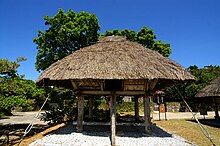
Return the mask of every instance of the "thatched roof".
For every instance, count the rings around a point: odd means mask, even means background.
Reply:
[[[220,75],[219,77],[210,82],[210,84],[209,84],[199,91],[196,95],[196,97],[220,97]]]
[[[117,36],[109,36],[101,39],[95,44],[81,49],[62,59],[54,63],[43,72],[40,76],[37,82],[39,82],[43,79],[48,78],[51,80],[56,81],[74,79],[150,79],[148,80],[155,79],[182,80],[193,80],[194,78],[190,73],[186,71],[179,65],[155,51],[150,50],[135,42],[128,41],[126,38]]]

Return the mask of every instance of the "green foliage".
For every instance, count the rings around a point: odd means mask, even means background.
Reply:
[[[116,105],[116,108],[118,113],[125,112],[129,112],[134,111],[134,102],[123,102],[121,103]]]
[[[17,61],[12,62],[6,59],[0,59],[0,77],[16,77],[18,76],[17,72],[17,68],[21,65],[18,63],[26,60],[24,57],[20,57],[15,60]]]
[[[132,30],[126,30],[128,29],[122,30],[120,30],[106,31],[104,35],[103,33],[103,36],[109,36],[113,35],[124,36],[131,41],[137,42],[141,44],[147,48],[157,51],[164,56],[168,58],[171,53],[171,49],[170,44],[164,43],[160,41],[156,40],[156,36],[154,32],[150,29],[146,27],[144,27],[138,32],[136,32]]]
[[[35,38],[34,41],[37,45],[38,53],[37,52],[36,68],[38,71],[43,70],[50,66],[53,63],[61,59],[82,47],[90,45],[98,41],[98,31],[100,28],[97,17],[93,14],[88,13],[84,12],[75,13],[74,11],[70,10],[65,13],[61,8],[56,15],[52,17],[48,16],[44,17],[45,23],[49,28],[45,31],[38,31],[38,37]]]
[[[220,66],[206,66],[203,68],[198,68],[198,67],[194,65],[195,66],[190,66],[187,70],[191,72],[191,74],[195,76],[196,79],[195,82],[183,84],[184,85],[179,85],[168,89],[167,96],[172,97],[179,99],[180,99],[178,92],[175,90],[179,90],[179,91],[184,97],[188,97],[193,98],[199,90],[200,90],[210,82],[214,79],[220,75]]]
[[[0,96],[2,97],[0,103],[1,101],[1,109],[5,108],[4,109],[4,111],[9,111],[6,113],[10,113],[11,109],[12,108],[16,106],[20,106],[24,109],[22,110],[30,110],[39,108],[43,102],[43,101],[45,98],[45,92],[44,90],[37,87],[35,83],[31,80],[27,80],[17,77],[15,78],[3,78],[0,83]]]
[[[48,88],[46,92],[50,94],[48,94],[49,98],[47,104],[48,102],[48,104],[46,108],[47,110],[45,115],[43,116],[43,120],[49,122],[49,124],[52,124],[64,122],[66,120],[72,120],[73,117],[74,119],[74,115],[77,115],[77,111],[76,98],[74,94],[71,90],[63,88],[59,88],[56,87],[52,88]],[[64,118],[66,117],[67,119]]]
[[[0,96],[0,109],[1,113],[3,113],[5,115],[10,115],[11,111],[11,107],[12,108],[16,106],[26,107],[28,106],[26,98],[25,98],[21,96],[12,96],[8,97]]]
[[[20,106],[24,110],[31,110],[36,109],[42,104],[44,99],[45,99],[45,93],[44,89],[40,88],[37,87],[35,83],[31,80],[27,80],[18,75],[17,70],[17,69],[20,65],[19,62],[26,60],[22,57],[19,57],[16,61],[12,62],[6,59],[0,59],[0,65],[1,63],[0,70],[0,114],[3,115],[10,115],[11,111],[12,108]]]

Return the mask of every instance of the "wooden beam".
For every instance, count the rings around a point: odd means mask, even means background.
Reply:
[[[77,97],[78,101],[78,112],[77,123],[77,127],[76,128],[77,132],[82,132],[83,130],[83,122],[84,108],[84,97],[82,95],[78,95]]]
[[[71,80],[71,84],[72,84],[74,90],[77,90],[78,88],[76,84],[73,80]]]
[[[111,92],[109,91],[101,91],[89,90],[86,90],[79,92],[84,95],[111,95]]]
[[[143,96],[144,108],[144,113],[145,127],[145,132],[149,134],[151,134],[151,126],[150,111],[150,106],[149,97],[145,94],[144,98]]]
[[[101,91],[104,91],[104,87],[105,81],[104,80],[100,83]]]
[[[158,81],[158,79],[153,79],[155,80],[151,80],[149,86],[149,90],[153,90],[155,87]]]
[[[81,94],[86,95],[111,95],[112,92],[110,91],[100,91],[90,90],[92,91],[88,90],[83,90],[85,91],[80,91]],[[132,95],[130,96],[135,95],[143,95],[146,93],[143,91],[117,91],[116,90],[115,95]]]
[[[135,107],[135,119],[138,120],[139,120],[139,102],[138,101],[139,97],[138,96],[134,96],[135,105],[134,103]]]
[[[118,95],[129,95],[127,96],[131,95],[129,96],[136,95],[143,95],[146,93],[143,91],[116,91],[115,94]]]
[[[110,100],[110,111],[111,125],[111,146],[115,146],[116,144],[115,140],[116,130],[116,99],[115,95],[111,95]]]

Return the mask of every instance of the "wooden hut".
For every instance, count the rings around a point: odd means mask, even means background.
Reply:
[[[162,86],[168,83],[172,84],[179,81],[193,80],[194,78],[190,73],[186,71],[179,65],[155,51],[150,50],[135,42],[128,41],[125,37],[115,36],[108,36],[100,39],[96,44],[83,48],[60,60],[54,63],[42,73],[37,81],[40,84],[62,86],[72,88],[76,93],[78,97],[78,111],[77,128],[78,132],[82,132],[83,129],[84,95],[95,95],[106,96],[110,98],[111,134],[111,141],[112,145],[115,145],[116,122],[116,108],[115,108],[117,96],[133,96],[137,97],[142,96],[144,97],[144,109],[145,129],[148,133],[150,129],[150,113],[149,100],[148,96],[153,90],[158,85]]]
[[[198,92],[195,97],[200,98],[201,100],[210,102],[214,103],[215,115],[215,116],[218,120],[220,118],[219,116],[218,109],[220,106],[220,75],[219,77],[210,82],[210,83]]]

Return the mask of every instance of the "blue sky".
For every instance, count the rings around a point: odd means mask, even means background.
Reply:
[[[92,0],[82,0],[78,1],[68,0],[58,0],[54,1],[44,0],[0,0],[0,58],[7,58],[12,61],[21,56],[25,56],[28,60],[22,63],[19,69],[19,74],[24,74],[27,79],[36,80],[39,74],[35,69],[35,60],[37,51],[36,46],[33,42],[33,38],[37,36],[38,30],[45,30],[43,18],[45,15],[54,16],[60,7],[65,10],[72,9],[76,12],[85,11],[96,14],[98,18],[101,28],[100,32],[105,32],[105,30],[118,29],[126,29],[139,30],[142,26],[147,26],[151,28],[155,31],[158,40],[161,40],[171,44],[172,52],[171,59],[186,67],[192,65],[196,65],[200,67],[207,65],[220,65],[220,0]]]

